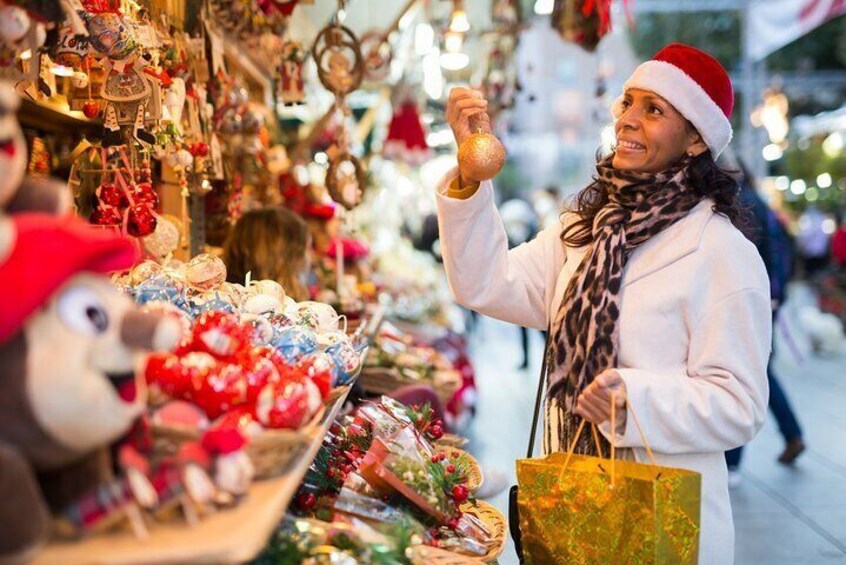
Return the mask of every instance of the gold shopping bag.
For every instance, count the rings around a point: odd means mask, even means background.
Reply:
[[[553,453],[543,458],[517,460],[519,518],[524,562],[528,565],[575,564],[595,565],[604,564],[695,564],[698,560],[700,518],[701,475],[693,471],[658,466],[641,431],[651,464],[615,460],[613,445],[611,459],[573,454],[576,441],[584,429],[583,420],[567,453]],[[640,432],[640,426],[629,406],[629,414]],[[594,439],[598,441],[593,427]]]

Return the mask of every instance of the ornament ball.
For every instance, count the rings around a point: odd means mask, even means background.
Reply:
[[[463,176],[469,180],[480,182],[494,178],[503,167],[505,160],[505,149],[496,137],[488,133],[475,133],[463,141],[458,151],[459,167]]]

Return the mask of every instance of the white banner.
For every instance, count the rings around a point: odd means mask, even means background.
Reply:
[[[749,16],[746,39],[751,59],[759,60],[804,35],[832,18],[846,13],[846,0],[752,0],[749,10]]]

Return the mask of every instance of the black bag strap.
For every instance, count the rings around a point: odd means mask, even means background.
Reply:
[[[538,386],[534,411],[527,453],[527,458],[532,458],[533,454],[540,409],[542,402],[544,386],[546,381],[548,364],[548,357],[551,334],[548,328],[546,335]]]

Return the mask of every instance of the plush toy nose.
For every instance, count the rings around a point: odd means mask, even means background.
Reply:
[[[151,313],[136,311],[130,311],[125,315],[121,325],[121,339],[129,348],[157,351],[168,351],[173,349],[178,343],[181,338],[181,326],[175,319]]]

